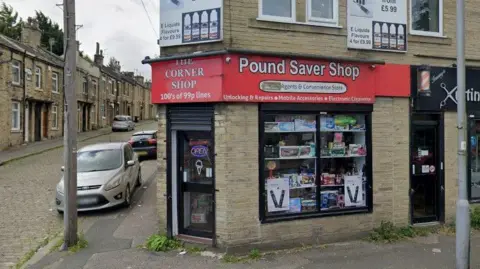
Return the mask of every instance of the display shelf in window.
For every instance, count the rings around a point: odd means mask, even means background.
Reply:
[[[349,209],[366,206],[366,156],[367,158],[366,124],[365,115],[320,115],[320,158],[321,158],[319,170],[320,176],[320,210],[323,211]]]
[[[271,216],[306,213],[317,211],[317,195],[316,172],[317,158],[316,154],[317,124],[316,115],[271,115],[264,123],[264,170],[263,174],[265,182],[265,191],[266,215]]]

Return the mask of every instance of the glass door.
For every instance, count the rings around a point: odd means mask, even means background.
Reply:
[[[443,190],[443,184],[441,180],[442,163],[439,157],[439,142],[438,121],[413,121],[412,129],[411,158],[411,171],[410,192],[411,214],[413,223],[420,223],[436,221],[440,221],[441,213],[441,208],[440,203]]]
[[[470,128],[469,132],[470,138],[470,150],[469,155],[470,159],[469,163],[470,171],[470,199],[474,201],[480,200],[480,154],[479,152],[480,148],[479,144],[480,134],[480,119],[470,119],[469,124],[470,122]]]
[[[213,140],[210,132],[186,131],[178,131],[178,147],[179,158],[178,163],[179,195],[179,199],[178,203],[179,207],[178,213],[179,219],[179,233],[189,235],[208,238],[212,238],[214,226],[214,179]]]

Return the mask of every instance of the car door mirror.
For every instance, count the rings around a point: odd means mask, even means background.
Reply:
[[[64,166],[61,166],[61,170],[62,172],[66,169],[65,168]]]
[[[129,167],[135,165],[135,161],[134,160],[131,160],[127,161],[127,162],[126,166]]]

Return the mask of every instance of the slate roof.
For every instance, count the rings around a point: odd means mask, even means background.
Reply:
[[[25,44],[21,42],[10,38],[4,35],[0,34],[0,44],[17,52],[22,54],[26,51],[28,56],[37,58],[54,66],[63,68],[64,64],[63,60],[61,57],[54,54],[40,47],[35,48]]]

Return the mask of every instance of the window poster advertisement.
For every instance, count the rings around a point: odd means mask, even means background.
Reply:
[[[365,203],[363,193],[363,186],[362,177],[359,175],[355,175],[353,176],[344,176],[345,190],[345,205],[346,207],[355,206],[361,206],[365,205]]]
[[[200,1],[192,0],[160,0],[160,46],[164,47],[181,45],[195,43],[202,43],[218,41],[222,39],[222,29],[223,25],[222,20],[222,0],[204,0]]]
[[[347,0],[347,26],[348,30],[347,43],[347,47],[352,49],[375,50],[399,52],[406,52],[407,48],[407,31],[406,27],[407,21],[407,0]]]
[[[272,179],[267,179],[267,186],[266,190],[267,192],[267,196],[268,212],[288,211],[290,208],[289,204],[290,200],[289,191],[289,178],[276,178]]]

